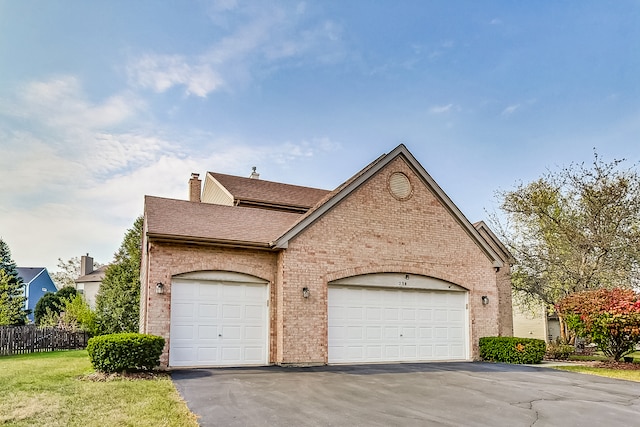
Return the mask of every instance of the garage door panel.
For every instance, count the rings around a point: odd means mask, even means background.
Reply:
[[[406,308],[402,310],[402,319],[404,320],[408,320],[412,321],[416,320],[416,310],[414,309],[410,309]]]
[[[209,318],[213,319],[217,319],[218,315],[218,304],[207,304],[203,303],[198,305],[197,315],[200,319]]]
[[[247,340],[260,340],[263,338],[264,334],[264,328],[259,326],[248,326],[244,328],[244,339]]]
[[[197,295],[198,299],[206,298],[207,299],[218,299],[220,291],[217,283],[205,286],[200,286],[196,287],[197,291]]]
[[[172,317],[188,319],[194,318],[195,307],[195,303],[174,303],[171,308],[172,312]]]
[[[347,318],[353,320],[359,320],[364,318],[364,309],[359,307],[348,307],[347,310]]]
[[[434,315],[433,320],[436,322],[447,322],[448,320],[448,310],[438,309],[434,311]]]
[[[197,339],[199,340],[218,339],[218,327],[214,325],[198,325],[197,328],[198,333],[197,334]]]
[[[337,286],[329,286],[328,308],[329,363],[359,363],[389,361],[416,361],[462,359],[466,359],[466,294],[462,292],[432,291],[424,291],[411,289],[395,289]],[[364,312],[364,316],[353,314]]]
[[[428,360],[433,358],[433,347],[430,345],[420,345],[419,348],[419,358],[423,360]]]
[[[418,312],[418,320],[423,321],[431,321],[433,317],[433,314],[431,309],[419,309]]]
[[[241,360],[242,350],[239,346],[232,347],[230,346],[226,346],[222,348],[222,362],[233,363],[239,360]]]
[[[228,320],[236,320],[241,319],[242,313],[242,306],[237,304],[224,304],[222,307],[222,313],[223,319]]]
[[[378,340],[382,339],[382,328],[379,326],[368,326],[366,329],[366,336],[367,340]]]
[[[328,332],[330,336],[334,337],[335,340],[344,340],[346,337],[346,327],[342,326],[331,326],[328,328]]]
[[[222,339],[225,340],[240,340],[242,337],[242,332],[241,334],[242,328],[239,326],[223,326],[222,329]]]
[[[384,338],[387,340],[392,339],[396,339],[400,336],[400,331],[399,327],[384,327]]]
[[[384,311],[384,319],[388,321],[391,320],[399,320],[400,318],[400,310],[396,308],[385,308]]]
[[[381,308],[377,307],[367,307],[366,310],[366,319],[369,321],[378,321],[382,320],[382,312]]]
[[[413,339],[417,337],[416,328],[410,327],[404,327],[402,330],[402,337],[406,339]]]
[[[385,345],[384,348],[384,359],[386,360],[393,361],[397,361],[399,358],[400,353],[400,349],[398,345]]]
[[[211,363],[213,364],[217,362],[218,346],[202,346],[198,347],[197,354],[197,360],[195,360],[196,364],[199,362]]]
[[[360,326],[353,326],[347,328],[347,336],[346,338],[350,340],[353,339],[362,339],[364,334],[363,333],[363,328]]]
[[[264,314],[264,310],[263,306],[259,305],[245,305],[245,308],[244,306],[245,311],[244,315],[245,319],[260,320],[261,320]]]
[[[403,360],[412,359],[417,359],[418,352],[417,350],[417,346],[415,345],[410,345],[408,346],[402,346],[402,353],[401,357]]]
[[[243,283],[196,280],[174,280],[171,294],[172,302],[169,366],[235,366],[265,364],[268,362],[268,309],[266,303],[268,296],[268,289],[266,285]]]
[[[367,346],[367,358],[370,359],[375,360],[377,361],[382,359],[382,346],[370,345],[371,346]]]
[[[245,347],[244,352],[244,358],[247,362],[256,364],[261,362],[264,358],[264,349],[261,347]]]

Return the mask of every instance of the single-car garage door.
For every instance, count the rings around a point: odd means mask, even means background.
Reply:
[[[467,335],[466,292],[438,290],[394,289],[379,287],[343,286],[330,286],[328,292],[328,362],[334,363],[408,362],[413,361],[452,360],[463,360],[468,358],[467,345]]]
[[[268,363],[268,285],[260,280],[247,282],[247,276],[227,273],[221,277],[233,280],[206,280],[207,275],[193,276],[189,278],[173,278],[171,289],[171,315],[169,365],[174,367],[183,366],[227,366],[264,365]]]

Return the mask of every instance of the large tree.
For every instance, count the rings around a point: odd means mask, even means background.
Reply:
[[[592,165],[574,164],[555,172],[549,172],[532,183],[519,185],[515,190],[499,193],[501,208],[506,217],[506,223],[496,224],[506,244],[516,259],[513,271],[513,287],[523,302],[540,301],[551,307],[567,295],[584,290],[619,287],[626,288],[639,285],[640,249],[640,178],[633,168],[622,168],[622,159],[606,163],[596,155]]]
[[[137,332],[139,321],[140,291],[140,267],[143,217],[138,217],[131,229],[127,230],[119,250],[115,254],[113,263],[107,267],[100,289],[96,297],[96,317],[97,329],[99,333]]]
[[[16,263],[12,260],[10,249],[4,240],[0,239],[0,325],[22,325],[26,323],[26,317],[28,313],[25,307],[26,300],[23,281],[18,275]]]

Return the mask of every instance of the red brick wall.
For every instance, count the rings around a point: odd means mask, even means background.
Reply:
[[[491,261],[443,205],[404,161],[399,157],[290,242],[288,249],[279,252],[186,245],[152,242],[143,255],[142,282],[141,331],[163,336],[168,342],[161,360],[165,367],[168,363],[171,281],[173,275],[192,271],[223,270],[250,274],[269,281],[271,290],[270,361],[279,364],[327,364],[327,283],[333,280],[366,273],[397,272],[430,276],[449,281],[469,289],[470,349],[472,358],[478,358],[478,337],[501,334],[498,300],[504,300],[496,283],[496,275]],[[387,191],[387,178],[395,171],[405,172],[414,188],[411,199],[398,201]],[[154,294],[156,282],[165,283],[165,295]],[[302,297],[302,287],[308,287],[312,293],[308,300]],[[490,302],[486,307],[481,304],[481,295],[488,295]]]
[[[289,243],[288,249],[282,254],[283,273],[276,285],[282,293],[277,309],[277,317],[283,321],[277,324],[282,342],[276,361],[283,364],[327,363],[327,285],[329,281],[358,274],[382,272],[399,272],[431,276],[449,281],[469,289],[471,357],[477,358],[477,343],[479,336],[498,335],[498,294],[495,271],[491,261],[406,163],[399,157]],[[409,177],[414,189],[411,199],[403,201],[396,200],[387,190],[387,178],[395,171],[402,171]],[[308,287],[312,293],[309,299],[302,298],[302,287]],[[487,295],[491,302],[486,307],[481,304],[481,295]]]
[[[166,341],[164,352],[161,359],[162,366],[166,367],[168,363],[168,352],[170,341],[171,278],[178,274],[197,271],[229,271],[248,274],[269,281],[271,285],[271,300],[274,300],[275,290],[276,262],[277,254],[274,252],[245,249],[219,248],[194,245],[184,245],[152,242],[147,253],[143,251],[142,271],[146,270],[144,265],[148,263],[148,274],[142,282],[142,289],[141,296],[143,309],[140,329],[144,332],[164,337]],[[270,307],[271,313],[271,359],[275,354],[275,311],[272,303]],[[155,293],[155,285],[161,281],[164,285],[165,293],[160,295]]]
[[[480,230],[480,233],[494,250],[503,257],[504,266],[497,272],[496,277],[498,289],[499,319],[499,336],[513,336],[513,323],[512,300],[512,290],[510,264],[508,255],[503,253],[501,248],[495,242],[489,234],[483,230]]]

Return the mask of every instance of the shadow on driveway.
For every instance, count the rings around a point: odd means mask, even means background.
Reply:
[[[198,415],[202,426],[421,426],[436,425],[461,426],[544,426],[637,425],[640,415],[640,383],[636,383],[537,367],[475,362],[330,366],[301,368],[276,367],[193,369],[172,371],[172,379],[191,410]]]

